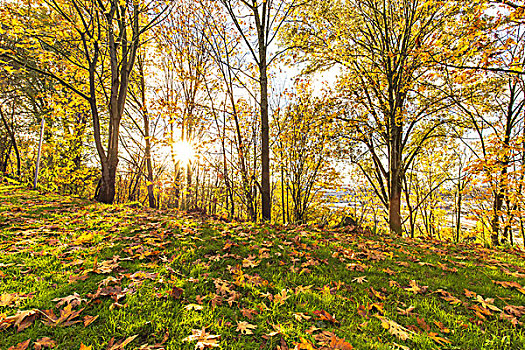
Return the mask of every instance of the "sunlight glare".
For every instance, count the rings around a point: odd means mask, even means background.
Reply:
[[[183,164],[187,164],[193,159],[195,155],[195,151],[192,145],[192,144],[187,141],[180,141],[175,144],[174,145],[174,151],[176,159],[180,161]]]

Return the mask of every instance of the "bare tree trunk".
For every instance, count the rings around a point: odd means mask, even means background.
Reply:
[[[109,107],[109,131],[107,156],[104,152],[100,137],[100,128],[95,128],[95,135],[96,142],[102,168],[99,192],[96,197],[97,201],[110,204],[114,202],[115,191],[115,179],[119,160],[118,152],[120,125],[126,101],[131,70],[135,62],[136,54],[139,44],[139,3],[133,3],[133,14],[130,19],[132,31],[131,42],[129,39],[125,22],[118,20],[118,35],[115,39],[114,26],[118,3],[113,0],[108,11],[105,15],[109,24],[107,30],[107,42],[109,53],[111,72],[111,85]],[[90,84],[92,108],[96,106],[95,98],[96,94],[94,73],[95,67],[90,68]],[[94,118],[99,124],[98,109]],[[116,50],[121,50],[120,57]]]
[[[10,128],[4,113],[1,107],[0,108],[0,116],[5,127],[9,137],[11,141],[11,144],[15,152],[16,159],[17,163],[16,173],[19,178],[21,175],[21,160],[19,151],[16,140],[15,135],[14,129]],[[8,156],[6,159],[6,170],[7,168],[7,163],[9,159],[9,153],[11,152],[8,152]],[[14,116],[15,111],[14,104],[13,105],[12,115]]]
[[[149,115],[146,103],[146,91],[144,66],[143,57],[139,57],[138,61],[138,65],[140,81],[141,103],[141,108],[143,119],[144,134],[145,144],[145,156],[147,172],[146,176],[147,180],[147,184],[148,200],[150,208],[156,208],[157,206],[154,195],[153,180],[154,182],[153,169],[151,155],[151,146],[150,123]]]
[[[390,120],[391,125],[390,132],[391,133],[389,143],[390,152],[389,157],[389,180],[390,184],[389,203],[389,221],[390,231],[396,235],[401,235],[402,231],[401,212],[401,202],[403,171],[401,148],[402,129],[396,120],[395,112],[391,112],[392,116]]]
[[[270,157],[269,134],[268,97],[268,82],[267,73],[266,50],[259,50],[260,62],[260,84],[261,94],[260,98],[261,118],[261,163],[262,167],[261,174],[261,189],[262,211],[262,219],[266,221],[271,221],[271,200],[270,177]],[[264,37],[258,41],[264,45]]]
[[[462,202],[463,198],[462,191],[460,186],[461,182],[460,183],[461,179],[458,180],[458,185],[457,192],[458,190],[457,199],[457,203],[456,224],[456,242],[459,242],[459,240],[461,229],[461,218]]]

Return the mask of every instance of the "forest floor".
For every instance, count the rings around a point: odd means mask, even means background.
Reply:
[[[4,182],[0,187],[0,349],[170,349],[362,349],[525,349],[525,261],[524,251],[492,250],[479,246],[457,245],[431,240],[412,240],[301,226],[284,226],[229,222],[202,216],[124,206],[110,206],[52,194],[40,194],[25,187]]]

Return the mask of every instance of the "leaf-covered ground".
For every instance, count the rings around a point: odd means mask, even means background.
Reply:
[[[458,246],[430,240],[420,241],[369,236],[352,232],[304,227],[286,227],[222,221],[210,218],[122,206],[108,206],[50,194],[41,195],[18,185],[0,184],[0,349],[193,349],[205,348],[240,349],[525,349],[524,253],[520,251],[496,251],[476,246]]]

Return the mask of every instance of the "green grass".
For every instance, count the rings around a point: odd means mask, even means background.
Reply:
[[[184,215],[175,211],[157,211],[126,206],[107,206],[77,199],[37,193],[16,184],[0,184],[0,295],[17,294],[19,298],[0,307],[0,349],[7,349],[31,338],[31,344],[43,337],[50,337],[56,344],[55,349],[79,349],[81,343],[94,349],[107,349],[112,337],[116,342],[136,336],[124,349],[194,349],[198,341],[183,341],[193,330],[205,328],[208,333],[220,336],[219,349],[274,349],[285,344],[290,348],[306,349],[309,342],[315,349],[346,349],[342,345],[329,347],[333,335],[358,349],[525,349],[524,318],[525,290],[514,287],[505,288],[492,281],[507,281],[522,285],[525,276],[524,253],[516,250],[491,250],[480,246],[454,245],[437,241],[411,240],[308,227],[257,225]],[[99,317],[87,326],[80,322],[65,326],[45,324],[45,310],[52,310],[57,317],[68,303],[58,306],[54,299],[69,296],[76,292],[82,300],[72,310],[84,309],[73,321],[81,321],[86,315]],[[7,321],[19,310],[38,310],[29,326],[17,333],[17,326]],[[128,291],[120,296],[95,294],[109,276],[116,278],[108,286]],[[254,325],[253,334],[242,334],[237,328],[239,321]],[[334,322],[318,315],[322,309],[338,322]],[[465,289],[482,297],[467,296]],[[517,306],[513,315],[508,306]],[[367,276],[361,283],[355,278]],[[446,292],[454,298],[445,300]],[[405,314],[399,311],[414,308]]]

